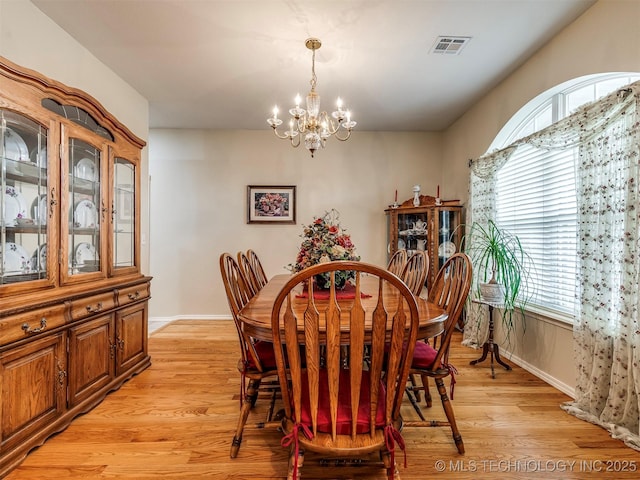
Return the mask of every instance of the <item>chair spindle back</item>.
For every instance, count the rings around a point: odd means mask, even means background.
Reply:
[[[422,291],[429,269],[429,258],[425,251],[415,251],[408,259],[402,272],[401,277],[413,293],[414,295],[419,296]]]

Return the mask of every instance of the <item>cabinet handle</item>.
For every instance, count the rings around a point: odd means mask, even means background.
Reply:
[[[58,373],[57,372],[58,382],[58,386],[60,387],[64,387],[65,379],[67,376],[67,372],[61,367],[63,367],[60,361],[58,359],[57,363]]]
[[[128,294],[128,298],[132,301],[137,299],[140,297],[140,293],[141,292],[137,291],[134,293],[130,293]]]
[[[105,217],[108,211],[107,206],[106,208],[105,204],[103,199],[101,202],[101,211],[102,219],[103,223],[105,221]]]
[[[36,334],[41,332],[46,329],[47,323],[46,318],[42,317],[40,321],[40,327],[37,327],[33,328],[29,327],[28,323],[24,323],[21,328],[24,330],[25,334]]]
[[[112,360],[115,356],[115,354],[116,348],[117,348],[115,343],[111,342],[111,340],[109,340],[110,358],[112,358]]]
[[[124,343],[126,343],[122,339],[118,337],[116,340],[117,342],[118,348],[122,351],[124,351]]]
[[[55,192],[55,187],[52,187],[50,195],[51,197],[49,203],[49,218],[52,218],[54,210],[54,208],[57,204],[57,202]]]
[[[91,305],[86,306],[86,308],[87,312],[91,313],[95,313],[101,311],[103,307],[102,303],[100,302],[99,301],[94,309]]]

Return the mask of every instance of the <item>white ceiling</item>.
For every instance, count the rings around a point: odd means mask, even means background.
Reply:
[[[323,43],[316,55],[317,90],[327,111],[334,110],[336,96],[342,97],[358,124],[357,129],[371,131],[436,131],[446,128],[474,103],[549,40],[593,4],[596,0],[196,0],[32,0],[35,5],[150,101],[150,128],[269,129],[266,120],[276,103],[282,112],[290,107],[297,92],[304,97],[310,88],[311,52],[303,45],[307,37],[318,37]],[[466,36],[472,38],[459,55],[431,54],[437,36]]]

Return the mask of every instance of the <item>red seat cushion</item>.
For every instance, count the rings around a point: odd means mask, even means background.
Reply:
[[[268,370],[275,369],[276,367],[275,355],[273,345],[273,343],[264,341],[257,341],[254,343],[254,347],[259,359],[262,364],[263,369]],[[252,358],[252,356],[247,353],[247,358],[249,362],[248,368],[257,368]]]
[[[433,365],[437,352],[432,346],[424,342],[416,342],[413,359],[412,362],[411,367],[417,369],[434,369]],[[453,400],[454,386],[456,382],[455,375],[457,372],[456,368],[452,365],[448,363],[442,363],[441,367],[448,370],[451,377],[450,399]]]
[[[413,358],[411,366],[414,368],[421,368],[426,369],[431,368],[435,359],[437,352],[432,346],[427,343],[419,341],[416,344],[414,351]]]
[[[341,370],[339,380],[338,410],[336,426],[337,433],[341,435],[349,435],[351,431],[351,424],[352,420],[349,370]],[[318,424],[317,431],[325,433],[332,433],[327,372],[324,368],[320,373],[318,417]],[[356,433],[369,433],[370,384],[369,373],[364,370],[360,387],[360,402],[356,420],[357,424]],[[302,380],[302,400],[301,423],[311,426],[310,406],[307,374],[303,371]],[[376,427],[383,427],[385,423],[384,415],[385,391],[384,385],[381,383],[378,396],[378,408],[376,414]]]

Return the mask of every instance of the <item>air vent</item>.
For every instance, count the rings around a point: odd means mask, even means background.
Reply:
[[[431,53],[439,54],[458,55],[466,44],[470,41],[471,37],[447,36],[441,36],[437,38]]]

